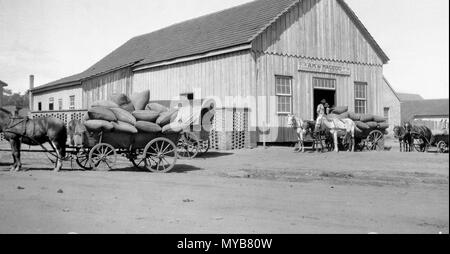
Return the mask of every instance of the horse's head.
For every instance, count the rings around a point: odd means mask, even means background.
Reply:
[[[403,134],[402,127],[400,126],[395,126],[393,129],[393,133],[395,138],[399,138],[403,136]]]
[[[0,108],[0,133],[4,131],[3,130],[9,123],[11,119],[12,115],[10,112],[2,108]]]
[[[82,147],[84,143],[84,140],[86,132],[87,131],[84,125],[81,121],[77,120],[73,120],[69,122],[68,127],[68,142],[70,146],[78,147]]]
[[[293,128],[297,127],[298,125],[295,115],[291,114],[289,114],[287,118],[288,124],[287,122],[288,127]]]
[[[412,124],[410,122],[406,122],[404,125],[404,128],[407,133],[410,133],[412,129]]]

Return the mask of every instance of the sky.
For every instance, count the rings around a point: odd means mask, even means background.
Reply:
[[[252,0],[0,0],[0,80],[9,84],[9,88],[17,92],[25,92],[29,87],[28,76],[33,73],[37,86],[68,76],[82,72],[133,37],[151,32],[169,25],[251,1]],[[448,98],[449,86],[449,0],[346,0],[391,60],[384,68],[384,75],[398,92],[419,94],[427,99]]]

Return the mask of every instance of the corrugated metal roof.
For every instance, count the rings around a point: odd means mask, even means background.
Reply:
[[[46,89],[62,84],[75,82],[123,67],[137,64],[141,65],[161,62],[205,53],[251,43],[252,40],[278,17],[300,0],[258,0],[249,3],[173,25],[160,30],[133,38],[104,58],[87,70],[79,74],[64,78],[40,87],[33,89],[33,91]],[[370,35],[356,16],[343,1],[339,0],[347,11],[377,52],[382,56],[386,56]]]

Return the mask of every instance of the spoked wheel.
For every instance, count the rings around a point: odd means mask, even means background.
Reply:
[[[115,149],[111,146],[112,145],[100,143],[102,144],[98,144],[92,148],[89,154],[89,159],[91,167],[95,170],[100,171],[110,171],[117,161],[117,154]]]
[[[83,170],[91,170],[93,169],[90,163],[89,158],[89,149],[85,148],[77,149],[76,162]]]
[[[146,159],[144,155],[138,150],[132,150],[134,151],[130,151],[128,155],[129,160],[130,160],[135,168],[141,170],[146,169]]]
[[[189,159],[193,159],[198,156],[200,146],[198,141],[197,141],[187,133],[185,133],[180,139],[178,142],[177,146],[178,150],[178,156],[181,158]]]
[[[429,145],[427,140],[423,135],[416,133],[412,133],[411,136],[412,134],[413,145],[416,151],[424,153],[428,151]]]
[[[200,155],[204,155],[205,154],[209,151],[210,147],[210,141],[209,139],[207,140],[203,140],[199,142],[199,147],[198,151]]]
[[[150,171],[156,173],[166,173],[173,169],[176,163],[177,159],[177,146],[170,140],[166,138],[157,138],[149,143],[144,150],[143,154],[145,157],[144,163],[146,168]]]
[[[448,146],[446,142],[444,141],[440,141],[437,145],[437,149],[438,153],[444,153],[448,152]]]
[[[379,152],[384,151],[384,146],[385,142],[384,141],[384,137],[383,133],[377,130],[376,131],[372,131],[367,138],[366,143],[367,149],[370,151],[377,151]]]

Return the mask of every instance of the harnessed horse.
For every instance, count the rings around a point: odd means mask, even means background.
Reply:
[[[339,152],[338,141],[338,136],[344,136],[345,138],[350,137],[351,139],[350,143],[349,151],[354,152],[355,148],[355,135],[356,125],[354,121],[350,119],[346,119],[328,118],[325,115],[317,120],[316,127],[315,131],[322,130],[329,130],[333,137],[335,149],[334,150],[335,152]]]
[[[14,162],[11,171],[21,171],[22,165],[20,158],[21,144],[23,143],[32,146],[40,146],[47,151],[43,145],[48,142],[52,147],[54,149],[56,160],[54,171],[59,171],[62,167],[62,161],[66,155],[66,150],[67,130],[63,121],[53,118],[39,118],[35,119],[21,118],[13,118],[10,112],[0,108],[0,132],[3,132],[6,140],[10,143]]]
[[[296,132],[298,139],[298,152],[305,152],[305,144],[304,146],[305,138],[306,134],[313,132],[314,128],[314,122],[312,121],[303,121],[302,119],[298,118],[294,115],[290,114],[289,116],[288,114],[288,127],[293,128],[297,131]]]

